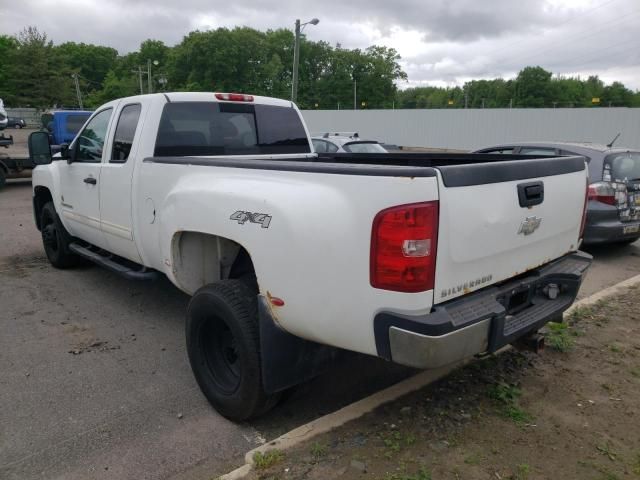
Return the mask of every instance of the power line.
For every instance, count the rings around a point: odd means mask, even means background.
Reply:
[[[601,28],[596,29],[583,35],[579,35],[566,39],[562,39],[562,46],[581,40],[592,37],[610,28],[609,26],[623,23],[631,18],[635,15],[640,14],[640,9],[627,13],[623,18],[617,18],[605,23],[601,24]],[[555,46],[550,48],[539,50],[535,53],[526,57],[523,63],[527,63],[530,59],[538,57],[552,51],[557,51],[558,47]]]
[[[568,24],[573,23],[578,19],[582,17],[619,0],[609,0],[587,10],[584,10],[580,13],[575,15],[567,20],[554,25],[550,32],[555,32],[558,28]],[[530,40],[530,37],[527,37],[511,43],[510,46],[512,47],[521,44]],[[508,60],[514,56],[513,50],[511,50],[511,53],[502,57],[498,57],[497,61]],[[618,19],[616,18],[614,21]]]

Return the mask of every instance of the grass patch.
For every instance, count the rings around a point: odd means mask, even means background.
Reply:
[[[511,477],[515,480],[527,480],[529,476],[530,470],[530,466],[527,464],[519,464],[516,468],[516,473]]]
[[[490,387],[487,392],[488,397],[492,399],[499,407],[499,413],[503,416],[510,419],[516,423],[520,424],[529,423],[533,420],[532,416],[518,405],[518,400],[522,393],[518,387],[501,383]]]
[[[640,367],[633,367],[635,368],[631,368],[630,371],[631,375],[637,378],[640,378]]]
[[[574,345],[574,341],[571,337],[569,327],[567,323],[561,323],[551,322],[547,326],[548,328],[548,332],[545,339],[545,343],[551,348],[560,352],[565,353],[571,350]]]
[[[601,453],[606,456],[612,461],[616,461],[617,453],[613,451],[611,445],[607,442],[608,443],[597,445],[596,444],[596,449]]]
[[[383,478],[386,480],[432,480],[431,474],[426,468],[421,468],[417,473],[413,474],[400,473],[388,474]]]
[[[615,344],[610,344],[609,347],[610,351],[614,353],[622,353],[623,349],[619,345]]]
[[[583,319],[592,317],[594,314],[594,309],[590,306],[582,306],[574,309],[569,316],[569,322],[575,322]]]
[[[324,444],[318,443],[320,442],[315,442],[311,447],[311,454],[314,458],[314,459],[318,460],[325,456],[327,456],[326,455],[328,451],[328,447]]]
[[[275,450],[270,450],[264,453],[260,452],[255,452],[253,459],[255,467],[260,470],[266,469],[280,462],[284,459],[284,454],[281,450],[273,449]]]
[[[476,465],[480,463],[480,458],[479,454],[475,453],[469,455],[464,459],[464,463],[470,465]]]
[[[405,447],[413,445],[416,441],[416,437],[412,434],[404,434],[399,431],[395,431],[387,433],[381,433],[379,436],[383,443],[386,451],[384,453],[385,457],[390,458],[401,451]]]

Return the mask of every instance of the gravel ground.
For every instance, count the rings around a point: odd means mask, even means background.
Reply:
[[[548,337],[548,349],[540,356],[512,350],[462,368],[447,378],[286,453],[273,452],[257,459],[260,466],[249,479],[383,479],[387,480],[474,479],[594,479],[613,480],[640,477],[640,357],[640,288],[633,288],[623,295],[603,301],[595,307],[579,309],[570,319],[566,328],[556,327]]]

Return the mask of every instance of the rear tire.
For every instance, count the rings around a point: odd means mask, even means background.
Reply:
[[[63,226],[52,202],[49,202],[44,205],[41,212],[40,223],[44,249],[48,259],[53,266],[60,269],[68,268],[77,265],[81,259],[69,250],[69,246],[73,239]]]
[[[186,339],[189,358],[193,372],[202,391],[208,400],[220,414],[234,421],[242,421],[259,416],[275,406],[279,398],[280,394],[268,395],[263,388],[256,292],[243,281],[236,279],[230,279],[207,285],[201,288],[195,293],[188,306],[186,325]]]
[[[1,189],[5,186],[6,182],[6,175],[3,169],[1,167],[0,169],[0,189]]]

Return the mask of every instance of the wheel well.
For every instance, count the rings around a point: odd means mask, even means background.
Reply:
[[[40,219],[42,210],[45,204],[53,201],[51,193],[48,188],[40,186],[36,186],[34,190],[34,194],[33,203],[35,220],[38,231],[41,228],[40,223]]]
[[[2,160],[0,160],[0,171],[2,171],[6,174],[8,174],[8,168]]]
[[[222,279],[239,278],[246,276],[255,276],[255,270],[250,256],[247,250],[236,242],[219,236],[198,232],[183,231],[175,234],[172,244],[173,268],[174,275],[178,283],[183,290],[192,294],[202,286]]]

